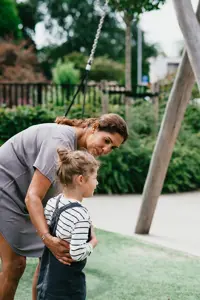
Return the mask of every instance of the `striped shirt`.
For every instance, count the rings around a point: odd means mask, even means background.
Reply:
[[[87,242],[88,239],[89,229],[91,225],[91,221],[89,213],[87,209],[78,201],[66,198],[62,195],[59,202],[58,208],[59,208],[70,203],[78,202],[82,206],[78,207],[70,208],[66,210],[61,213],[59,218],[56,230],[56,235],[57,237],[66,241],[70,243],[70,254],[73,260],[78,261],[83,260],[89,256],[93,250],[93,248],[90,242]],[[56,207],[56,203],[59,196],[49,199],[45,208],[44,212],[48,225],[50,225],[52,217]]]

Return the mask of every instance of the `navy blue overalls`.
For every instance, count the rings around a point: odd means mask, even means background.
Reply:
[[[82,261],[78,262],[74,262],[70,265],[65,265],[57,260],[55,257],[47,247],[45,246],[41,261],[40,273],[37,286],[37,300],[86,300],[86,290],[85,275],[82,271],[86,264],[86,259]],[[53,214],[52,219],[50,226],[50,233],[55,236],[57,224],[61,213],[69,208],[78,207],[82,206],[76,202],[65,205],[59,209],[58,205],[60,198],[57,201],[56,208]],[[90,235],[88,239],[90,239]]]

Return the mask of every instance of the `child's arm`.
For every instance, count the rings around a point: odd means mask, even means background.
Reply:
[[[55,209],[56,202],[55,198],[50,198],[52,199],[49,199],[44,209],[44,214],[48,225],[50,225],[53,213]]]
[[[75,227],[72,233],[70,245],[70,254],[73,260],[78,261],[84,260],[86,258],[92,253],[93,249],[97,244],[97,240],[95,235],[92,228],[92,231],[91,240],[87,243],[90,224],[89,219],[88,220],[84,220],[78,221],[75,225]]]

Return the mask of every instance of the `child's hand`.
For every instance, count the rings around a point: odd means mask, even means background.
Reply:
[[[94,227],[95,226],[91,225],[91,239],[96,238],[95,229],[94,231]]]
[[[92,245],[94,249],[98,243],[98,239],[97,241],[96,237],[95,237],[91,239],[90,242]]]
[[[91,238],[90,242],[92,245],[94,249],[98,243],[98,240],[97,240],[93,225],[91,225]]]

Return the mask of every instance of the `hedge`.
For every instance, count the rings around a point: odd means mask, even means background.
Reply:
[[[132,113],[133,117],[130,127],[130,139],[118,150],[113,151],[110,155],[101,158],[102,163],[99,174],[99,185],[96,193],[107,194],[118,194],[141,193],[143,189],[156,139],[152,105],[149,103],[140,103],[133,107]],[[178,140],[175,147],[162,192],[179,192],[195,190],[200,187],[200,134],[199,132],[200,108],[189,105],[185,118]],[[0,109],[0,139],[2,143],[18,132],[32,125],[42,123],[53,122],[57,115],[64,115],[62,110],[54,109],[48,110],[43,108],[21,107],[14,109]],[[76,107],[70,117],[80,117],[81,112],[80,107]]]

